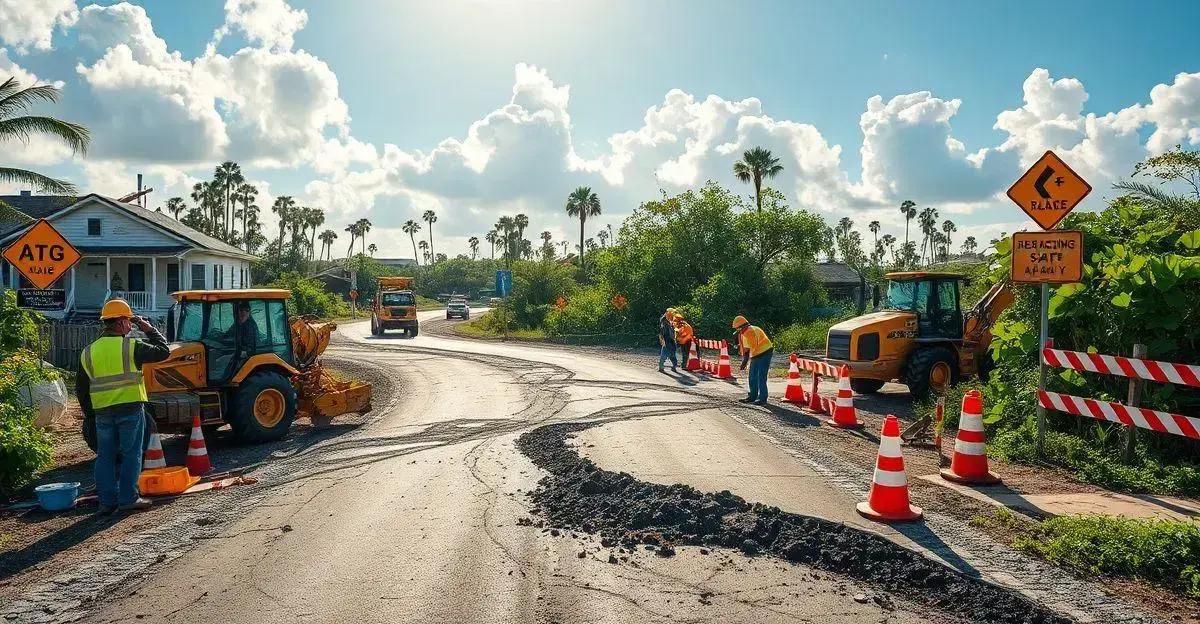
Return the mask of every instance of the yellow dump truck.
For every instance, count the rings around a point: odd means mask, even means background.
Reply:
[[[248,289],[244,290],[196,290],[173,293],[176,303],[168,316],[167,335],[172,350],[167,360],[143,366],[150,408],[160,432],[188,432],[196,415],[204,428],[209,429],[228,423],[236,436],[251,442],[282,439],[297,416],[308,417],[315,422],[324,422],[345,413],[365,413],[371,409],[372,387],[365,382],[336,380],[321,365],[318,358],[325,350],[336,325],[305,317],[289,318],[286,304],[291,292],[279,289]],[[92,444],[95,423],[85,422],[85,436]],[[250,314],[242,325],[237,321],[239,312]]]
[[[416,304],[416,296],[412,289],[414,277],[379,277],[372,310],[371,323],[371,333],[376,336],[381,336],[389,329],[399,328],[409,337],[416,337],[419,332]]]

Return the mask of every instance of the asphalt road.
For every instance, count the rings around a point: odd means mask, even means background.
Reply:
[[[809,460],[746,424],[771,412],[732,401],[744,392],[734,384],[682,374],[673,376],[596,351],[514,343],[467,341],[425,332],[415,339],[370,336],[367,323],[344,324],[329,356],[383,371],[396,383],[394,397],[377,397],[375,413],[358,430],[296,452],[265,475],[263,494],[209,532],[88,609],[84,621],[241,622],[887,622],[968,621],[972,618],[945,614],[846,577],[769,557],[748,557],[735,550],[681,547],[669,558],[647,549],[603,545],[595,535],[548,528],[531,508],[528,496],[544,473],[515,447],[517,436],[543,424],[582,420],[604,421],[574,438],[579,452],[607,470],[629,472],[637,479],[661,484],[686,483],[705,491],[729,490],[747,499],[873,531],[937,558],[916,535],[862,520],[852,509],[860,497]],[[439,318],[441,311],[422,313],[422,320]]]

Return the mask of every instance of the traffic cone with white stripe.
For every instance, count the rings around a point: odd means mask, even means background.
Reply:
[[[687,362],[685,366],[685,370],[690,371],[696,371],[701,369],[701,365],[698,352],[697,341],[693,339],[690,343],[690,348]]]
[[[200,476],[211,472],[212,466],[207,451],[203,434],[198,414],[193,419],[193,423],[188,446],[186,464],[189,474],[193,476]]]
[[[832,418],[825,421],[828,425],[839,428],[852,429],[862,428],[863,424],[857,417],[853,402],[853,393],[850,383],[850,374],[848,366],[843,364],[839,370],[839,385],[837,397],[833,405]]]
[[[166,467],[165,457],[161,443],[160,433],[154,431],[151,435],[149,445],[144,455],[143,470],[147,470],[155,468],[162,468]]]
[[[729,353],[728,352],[728,341],[722,340],[720,344],[720,353],[716,371],[717,378],[728,379],[733,377],[731,369]]]
[[[971,484],[992,484],[999,483],[1001,479],[995,474],[989,471],[986,449],[985,433],[982,418],[982,399],[978,390],[971,390],[964,396],[955,445],[950,467],[940,470],[942,478],[958,483]]]
[[[812,412],[818,414],[823,413],[823,405],[818,391],[819,385],[819,375],[817,369],[810,365],[809,370],[812,376],[811,387],[807,397],[808,401],[807,409]]]
[[[790,355],[790,363],[787,384],[783,401],[791,403],[804,403],[804,393],[801,385],[798,365],[797,362],[797,357],[794,353]]]
[[[889,414],[884,421],[880,437],[880,447],[868,500],[860,503],[856,507],[857,511],[866,518],[878,521],[909,521],[921,518],[923,510],[910,504],[907,477],[902,456],[899,423],[894,415]]]

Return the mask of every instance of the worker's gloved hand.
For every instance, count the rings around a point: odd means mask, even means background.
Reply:
[[[132,319],[137,328],[143,332],[148,334],[152,326],[144,317],[137,316]]]

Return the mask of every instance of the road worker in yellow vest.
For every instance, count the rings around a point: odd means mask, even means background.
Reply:
[[[749,395],[738,402],[760,405],[767,405],[767,375],[773,353],[773,345],[764,330],[751,324],[744,316],[738,315],[732,322],[742,356],[741,370],[745,371],[748,362],[750,366],[749,379]]]
[[[150,507],[150,501],[140,496],[138,480],[142,468],[147,395],[141,369],[144,364],[161,361],[169,357],[169,347],[163,335],[145,319],[135,316],[126,301],[112,298],[103,305],[100,317],[104,327],[101,335],[82,351],[76,377],[77,396],[85,419],[94,419],[96,436],[96,457],[94,471],[100,513],[111,513],[117,510],[143,510]],[[126,337],[135,325],[148,337],[144,340]]]

